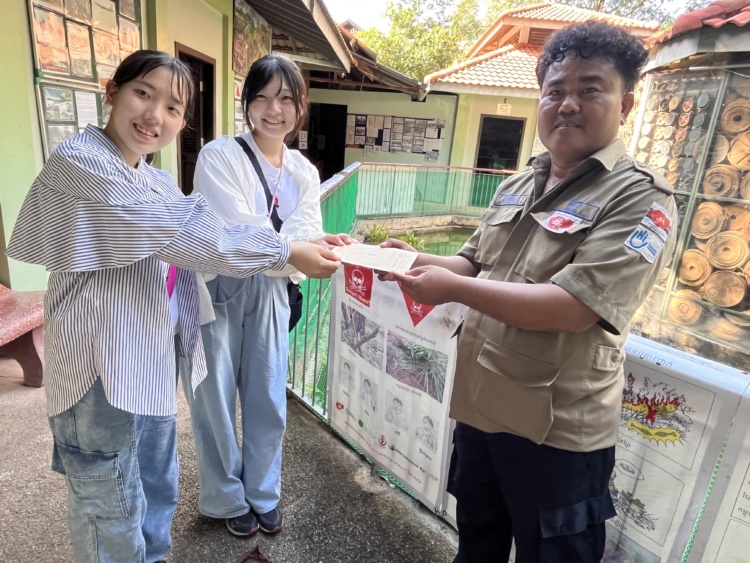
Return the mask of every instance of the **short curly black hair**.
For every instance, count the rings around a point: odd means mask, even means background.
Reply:
[[[548,38],[537,63],[536,74],[539,85],[542,86],[551,65],[563,61],[567,54],[583,58],[602,57],[612,62],[623,78],[626,92],[632,91],[640,72],[648,58],[648,54],[641,40],[622,28],[601,21],[589,21],[584,23],[570,25],[555,32]]]

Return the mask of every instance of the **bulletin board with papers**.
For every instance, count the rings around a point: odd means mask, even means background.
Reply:
[[[445,127],[445,119],[433,118],[414,118],[398,116],[358,114],[347,114],[346,144],[347,148],[358,148],[363,149],[364,155],[377,154],[384,152],[421,154],[425,155],[425,160],[437,161],[442,147],[443,131]]]
[[[30,0],[28,4],[31,27],[38,101],[42,126],[45,154],[47,158],[61,142],[73,136],[90,124],[104,127],[109,117],[109,107],[105,103],[104,88],[123,58],[142,47],[141,0]]]

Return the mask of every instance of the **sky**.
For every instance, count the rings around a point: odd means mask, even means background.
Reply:
[[[334,20],[338,23],[351,19],[363,28],[376,27],[384,32],[387,32],[388,24],[384,16],[387,0],[322,0]]]

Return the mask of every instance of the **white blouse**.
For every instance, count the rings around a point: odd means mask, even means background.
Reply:
[[[273,229],[269,216],[264,189],[250,160],[236,140],[230,136],[223,136],[205,145],[198,156],[194,178],[194,193],[200,193],[208,202],[210,207],[229,225],[257,225]],[[280,235],[287,242],[304,242],[324,235],[320,205],[320,182],[318,170],[298,151],[284,147],[283,169],[274,168],[263,155],[250,133],[244,133],[243,138],[254,151],[265,174],[272,195],[276,189],[278,174],[282,174],[277,193],[279,201],[279,216],[283,223]],[[208,292],[199,277],[199,290],[201,297],[201,324],[214,320]],[[292,282],[298,283],[306,277],[292,266],[288,265],[280,270],[263,272],[270,276],[289,276]],[[204,281],[215,279],[215,274],[203,274]]]

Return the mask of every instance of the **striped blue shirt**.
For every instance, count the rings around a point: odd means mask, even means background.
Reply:
[[[134,414],[164,416],[176,413],[176,375],[173,331],[166,288],[167,263],[180,267],[175,289],[179,310],[181,354],[194,360],[194,389],[205,377],[205,360],[200,333],[194,270],[245,278],[265,270],[281,270],[288,262],[291,247],[271,229],[247,225],[227,227],[200,195],[184,197],[170,175],[141,161],[135,169],[126,164],[116,146],[97,128],[89,125],[84,132],[62,143],[47,162],[26,197],[6,252],[11,258],[45,266],[50,275],[45,302],[45,383],[49,416],[58,415],[77,403],[99,377],[111,405]]]

